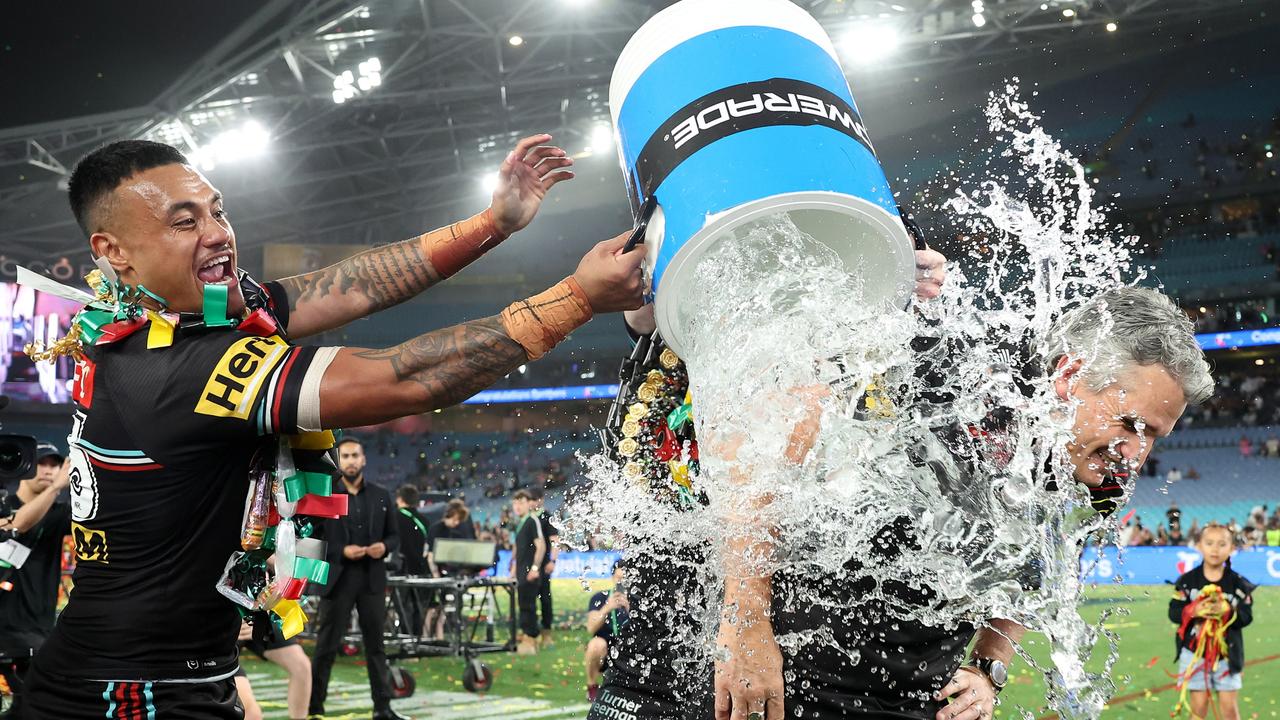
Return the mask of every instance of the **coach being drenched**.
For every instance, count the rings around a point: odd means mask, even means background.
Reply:
[[[859,587],[792,572],[763,577],[726,568],[725,606],[754,622],[722,622],[718,641],[730,654],[716,669],[716,716],[721,720],[782,720],[791,709],[803,705],[805,717],[964,720],[992,717],[995,696],[1006,680],[1006,668],[1023,628],[995,617],[975,634],[973,627],[934,628],[907,617],[896,617],[879,604],[858,605]],[[1214,385],[1188,319],[1168,298],[1150,289],[1126,288],[1103,293],[1060,318],[1053,331],[1056,345],[1048,354],[1047,381],[1058,399],[1075,410],[1072,438],[1066,447],[1075,480],[1089,488],[1096,508],[1113,503],[1122,490],[1109,473],[1118,466],[1134,472],[1144,463],[1157,438],[1168,435],[1188,404],[1204,402]],[[874,547],[850,562],[850,567],[876,562],[877,557],[910,551],[913,543],[912,518],[904,517],[882,530]],[[859,607],[849,622],[838,622],[813,607],[782,607],[777,598],[794,596],[797,588],[815,589],[833,600],[832,607]],[[828,627],[842,648],[859,650],[861,661],[853,665],[843,651],[822,640],[805,643],[783,658],[776,635],[818,631]],[[928,588],[913,588],[888,577],[883,586],[904,605],[924,608],[937,598]],[[964,488],[985,480],[965,476],[943,485]],[[729,529],[729,537],[747,536],[746,531]],[[974,640],[968,662],[962,665],[970,640]],[[784,685],[783,674],[796,680]]]
[[[283,434],[376,423],[455,404],[544,353],[596,313],[639,306],[641,253],[621,254],[625,236],[596,244],[571,277],[495,316],[437,330],[385,349],[294,346],[288,340],[324,332],[413,297],[459,270],[532,220],[549,188],[569,177],[570,160],[542,134],[522,140],[503,162],[491,207],[475,217],[404,242],[372,249],[320,271],[260,285],[238,270],[236,237],[222,196],[174,147],[145,141],[115,142],[84,157],[70,178],[71,207],[96,257],[106,261],[123,286],[121,304],[143,307],[146,328],[122,327],[109,343],[85,341],[76,374],[76,414],[70,439],[72,504],[78,560],[74,593],[29,673],[27,718],[152,717],[241,718],[233,686],[239,613],[214,587],[231,555],[238,548],[250,466],[258,457],[275,458]]]

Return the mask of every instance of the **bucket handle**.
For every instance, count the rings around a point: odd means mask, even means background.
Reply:
[[[645,200],[640,209],[636,226],[626,243],[622,252],[625,254],[633,250],[637,244],[643,244],[645,232],[650,221],[658,206],[658,203],[655,195],[651,194]]]

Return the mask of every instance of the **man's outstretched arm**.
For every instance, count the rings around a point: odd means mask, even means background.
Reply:
[[[288,331],[296,339],[328,330],[408,300],[458,271],[531,222],[548,190],[560,181],[574,177],[567,168],[573,163],[562,148],[540,145],[551,138],[545,134],[523,138],[503,162],[490,207],[478,215],[406,241],[367,250],[321,270],[280,280],[286,291],[290,308]]]
[[[326,429],[371,424],[453,405],[486,388],[521,365],[541,356],[595,313],[635,308],[641,304],[641,278],[639,266],[643,253],[620,253],[629,232],[596,245],[583,259],[573,275],[545,292],[511,305],[501,314],[427,333],[387,349],[340,348],[323,374],[319,390],[319,424]]]

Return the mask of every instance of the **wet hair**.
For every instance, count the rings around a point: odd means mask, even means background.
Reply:
[[[416,508],[419,503],[420,495],[418,488],[410,484],[404,484],[398,488],[396,492],[397,498],[409,506]]]
[[[69,199],[72,211],[79,226],[88,236],[98,230],[102,221],[101,210],[112,192],[125,180],[139,173],[153,168],[174,164],[189,164],[187,158],[175,148],[167,144],[144,140],[124,140],[111,143],[92,151],[78,162],[69,179]]]
[[[1087,359],[1081,374],[1092,389],[1100,390],[1117,381],[1126,370],[1135,366],[1162,365],[1178,383],[1189,406],[1201,404],[1213,394],[1214,384],[1207,361],[1195,338],[1194,326],[1184,312],[1165,295],[1151,288],[1123,287],[1102,293],[1062,316],[1055,324],[1051,333],[1048,371],[1052,373],[1063,356],[1070,355]]]

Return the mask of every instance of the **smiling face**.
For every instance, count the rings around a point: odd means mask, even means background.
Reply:
[[[1162,365],[1133,366],[1124,371],[1118,380],[1099,391],[1092,390],[1079,374],[1080,364],[1062,358],[1054,386],[1059,398],[1077,405],[1072,439],[1068,446],[1075,479],[1090,487],[1099,487],[1110,469],[1120,465],[1133,474],[1140,468],[1152,451],[1156,438],[1168,436],[1187,406],[1181,386]]]
[[[125,180],[110,193],[100,230],[92,234],[90,241],[94,254],[107,258],[124,283],[135,286],[141,284],[164,299],[171,310],[181,312],[201,312],[205,285],[224,285],[228,287],[228,314],[234,318],[243,312],[244,302],[237,280],[235,235],[223,206],[222,196],[199,172],[187,165],[169,164],[136,173]]]

